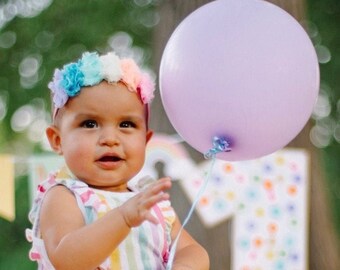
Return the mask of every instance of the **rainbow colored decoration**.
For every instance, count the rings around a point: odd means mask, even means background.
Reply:
[[[132,183],[148,174],[151,178],[158,179],[158,173],[155,167],[158,163],[164,164],[164,174],[171,177],[174,180],[185,179],[185,178],[189,171],[193,168],[194,164],[186,150],[181,144],[182,140],[177,136],[171,136],[163,134],[154,134],[154,135],[147,145],[146,154],[146,159],[145,164],[143,168],[139,174],[134,177],[131,181]]]

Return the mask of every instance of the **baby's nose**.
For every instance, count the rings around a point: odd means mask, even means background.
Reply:
[[[120,141],[119,139],[119,135],[118,135],[116,130],[113,128],[106,128],[104,129],[103,129],[99,140],[99,144],[102,145],[110,146],[119,145]]]

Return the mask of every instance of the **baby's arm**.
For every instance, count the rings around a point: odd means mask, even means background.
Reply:
[[[173,270],[208,270],[210,266],[208,254],[205,249],[190,236],[190,234],[183,229],[178,243],[173,265]],[[171,235],[173,241],[176,237],[181,227],[178,217],[176,217]]]
[[[42,206],[40,220],[41,232],[50,260],[56,269],[60,270],[65,269],[81,270],[94,269],[102,263],[117,247],[125,238],[130,231],[131,227],[139,226],[143,221],[148,220],[157,224],[157,220],[150,214],[149,210],[157,203],[163,200],[167,200],[169,195],[163,192],[171,187],[171,183],[170,179],[166,178],[158,181],[143,192],[135,196],[119,207],[112,210],[95,222],[86,226],[83,217],[77,205],[76,200],[73,194],[63,186],[56,186],[47,193]]]

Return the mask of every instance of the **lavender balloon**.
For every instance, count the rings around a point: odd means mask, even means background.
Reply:
[[[166,112],[172,124],[179,134],[193,147],[204,154],[211,148],[213,138],[220,136],[227,139],[231,152],[217,153],[217,158],[232,161],[254,159],[271,153],[285,146],[300,132],[310,117],[319,89],[319,71],[317,57],[313,46],[307,34],[297,21],[282,9],[270,3],[260,0],[218,0],[205,5],[193,12],[179,25],[170,38],[163,53],[160,70],[160,84],[161,98]]]

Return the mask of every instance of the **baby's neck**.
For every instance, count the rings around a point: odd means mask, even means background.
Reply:
[[[126,183],[125,185],[115,186],[103,186],[87,185],[91,188],[98,190],[114,192],[120,192],[122,193],[127,192],[131,192],[131,191],[128,187]]]

